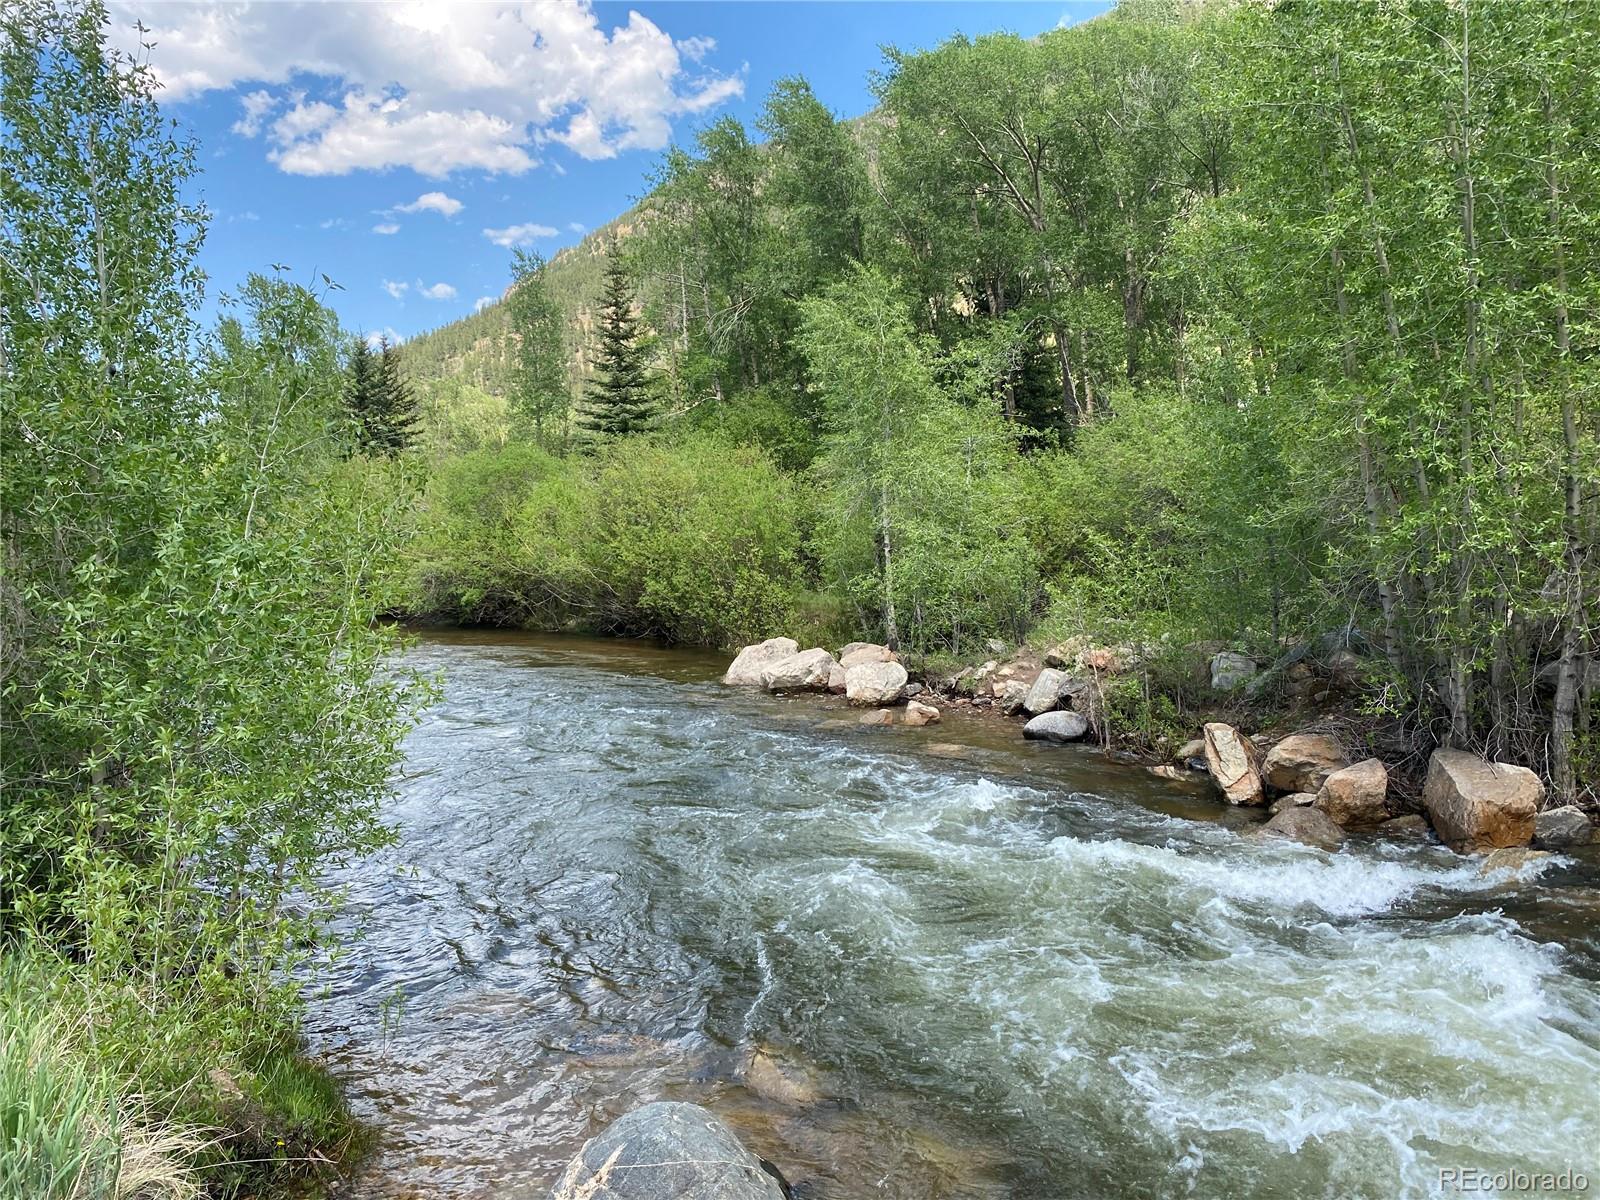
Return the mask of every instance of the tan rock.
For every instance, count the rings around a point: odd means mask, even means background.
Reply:
[[[1444,843],[1460,853],[1479,853],[1502,847],[1526,846],[1534,834],[1536,813],[1544,792],[1542,781],[1529,769],[1509,764],[1491,763],[1476,755],[1461,750],[1439,749],[1431,757],[1422,800],[1434,828]]]
[[[1350,761],[1338,741],[1326,734],[1312,733],[1294,733],[1275,744],[1265,755],[1262,768],[1265,781],[1269,787],[1282,792],[1318,792],[1329,775],[1350,765]]]
[[[1316,794],[1314,805],[1342,827],[1367,827],[1379,825],[1390,817],[1386,804],[1388,777],[1384,764],[1375,757],[1331,773]]]
[[[908,678],[905,668],[896,662],[877,661],[861,663],[846,668],[846,697],[853,705],[876,706],[896,703],[902,697]]]
[[[1264,785],[1259,766],[1259,755],[1253,743],[1232,726],[1219,722],[1204,724],[1205,756],[1208,768],[1230,804],[1245,806],[1258,806],[1265,802]]]
[[[1381,835],[1395,837],[1426,837],[1430,829],[1425,816],[1413,813],[1387,820],[1378,826],[1377,832]]]
[[[895,724],[895,715],[894,710],[887,708],[881,708],[862,714],[858,721],[859,725],[876,726],[886,726]]]
[[[897,656],[885,646],[871,643],[851,643],[840,649],[839,661],[847,670],[853,666],[865,663],[897,661]]]
[[[763,668],[761,676],[762,686],[769,691],[818,691],[827,689],[832,673],[839,665],[826,649],[814,648],[775,661]]]
[[[1030,686],[1022,681],[1013,679],[997,685],[996,697],[998,706],[1007,714],[1014,714],[1022,710],[1030,691]]]
[[[907,703],[903,720],[904,725],[915,727],[919,727],[938,722],[941,718],[941,713],[937,707],[912,700]]]
[[[827,689],[831,694],[844,694],[846,690],[846,671],[842,665],[836,662],[830,670]]]
[[[1078,657],[1078,665],[1080,669],[1102,674],[1112,674],[1122,671],[1125,665],[1123,656],[1113,649],[1106,647],[1094,647],[1082,651]]]
[[[1344,839],[1343,829],[1324,813],[1314,807],[1294,806],[1282,810],[1263,826],[1263,833],[1284,837],[1329,850],[1337,849]]]
[[[1556,850],[1588,844],[1593,838],[1594,826],[1585,813],[1574,805],[1569,805],[1539,812],[1536,817],[1533,845],[1541,849]]]
[[[1203,738],[1195,738],[1183,744],[1175,753],[1174,759],[1181,762],[1194,758],[1203,758],[1205,751],[1205,743]]]
[[[923,750],[929,754],[945,758],[962,759],[970,757],[971,751],[969,747],[958,743],[944,742],[935,742],[924,745]]]
[[[763,670],[779,660],[798,654],[799,646],[792,638],[779,637],[744,647],[739,653],[722,678],[724,684],[742,686],[761,686]]]

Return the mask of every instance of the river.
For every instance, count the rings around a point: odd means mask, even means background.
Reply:
[[[1252,817],[1079,748],[1023,744],[1017,727],[973,717],[918,730],[844,728],[838,702],[736,693],[715,683],[725,659],[630,642],[464,632],[424,635],[408,664],[442,679],[442,698],[408,739],[402,778],[388,810],[398,844],[348,869],[347,952],[324,970],[307,1028],[382,1141],[354,1197],[541,1198],[580,1144],[612,1118],[649,1099],[686,1099],[712,1107],[812,1200],[1065,1200],[1069,1197],[1390,1197],[1437,1195],[1440,1168],[1584,1172],[1600,1192],[1600,875],[1593,848],[1508,878],[1482,878],[1476,864],[1423,844],[1357,844],[1336,855],[1251,837]]]

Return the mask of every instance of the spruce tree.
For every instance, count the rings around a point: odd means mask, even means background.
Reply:
[[[650,428],[654,412],[642,347],[639,343],[632,285],[621,262],[613,256],[606,271],[599,326],[600,343],[596,375],[586,389],[587,406],[578,421],[585,430],[600,437],[620,436]]]
[[[357,337],[352,347],[346,375],[345,401],[354,429],[356,451],[363,453],[372,453],[381,449],[380,431],[382,400],[380,394],[380,364],[364,337]]]
[[[381,451],[393,457],[410,448],[416,440],[420,424],[420,403],[400,369],[398,349],[385,338],[380,339],[380,352],[378,356],[378,390],[381,401]]]

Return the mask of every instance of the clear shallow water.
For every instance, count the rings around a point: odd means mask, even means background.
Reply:
[[[409,740],[403,778],[390,812],[400,844],[349,870],[351,950],[328,970],[308,1024],[384,1142],[355,1196],[542,1198],[581,1141],[628,1108],[656,1098],[689,1099],[718,1110],[808,1198],[1381,1197],[1436,1195],[1439,1167],[1584,1171],[1600,1189],[1600,877],[1593,858],[1559,860],[1520,880],[1492,879],[1437,848],[1369,845],[1334,856],[1251,837],[1247,817],[1079,749],[1021,744],[1014,726],[953,719],[926,730],[816,728],[839,709],[731,692],[713,682],[722,660],[630,643],[478,634],[427,635],[409,659],[444,676],[444,697]]]

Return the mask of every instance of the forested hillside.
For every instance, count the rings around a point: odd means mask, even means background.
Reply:
[[[442,461],[429,507],[451,534],[418,542],[423,606],[473,616],[729,640],[762,632],[775,605],[931,652],[961,654],[986,635],[1081,631],[1145,644],[1254,643],[1263,653],[1341,628],[1377,650],[1367,669],[1367,702],[1421,742],[1456,741],[1536,764],[1570,792],[1577,750],[1593,737],[1596,495],[1595,311],[1600,101],[1580,45],[1600,30],[1596,6],[1417,3],[1128,4],[1105,18],[1029,41],[1001,34],[886,58],[869,138],[826,111],[801,79],[775,87],[754,130],[725,117],[667,155],[620,251],[636,287],[660,440],[575,438],[569,425],[508,457]],[[617,510],[665,500],[638,495],[646,462],[734,462],[734,445],[797,516],[769,542],[701,540],[696,571],[674,561],[671,587],[616,575],[620,544],[649,523]],[[598,237],[548,266],[543,285],[569,315],[597,293]],[[730,586],[752,568],[762,580],[759,603],[720,605],[710,625],[673,620],[684,595]],[[483,340],[506,316],[496,308],[411,347],[419,378],[438,371],[446,346]],[[467,448],[452,404],[434,403],[432,444]],[[497,414],[500,441],[527,440],[509,399]],[[585,318],[566,323],[568,363],[592,338]],[[495,390],[490,356],[467,356],[474,387]],[[538,403],[584,411],[572,372],[568,393]],[[722,492],[725,483],[690,471],[681,486]]]

